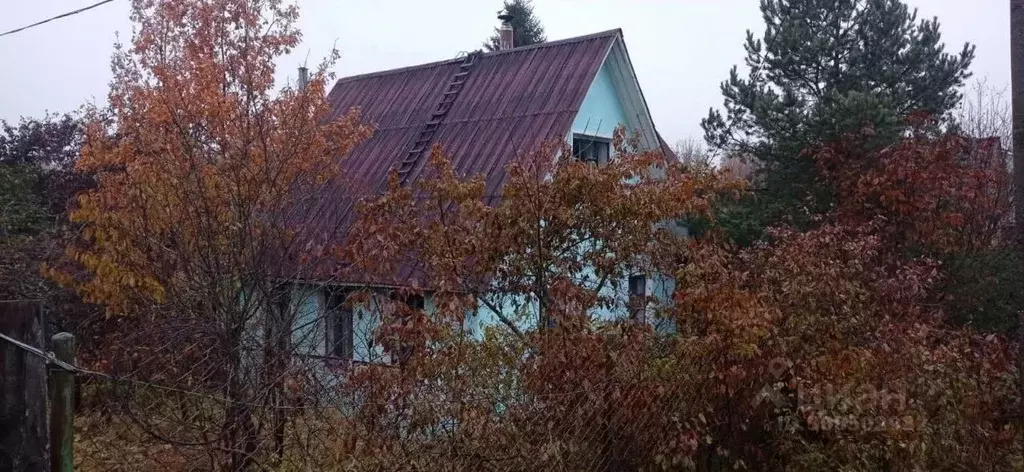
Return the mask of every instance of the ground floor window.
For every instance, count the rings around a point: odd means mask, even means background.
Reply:
[[[631,318],[643,322],[645,317],[646,310],[647,282],[647,276],[642,274],[630,276],[628,280],[629,298],[629,309]]]
[[[353,359],[354,332],[353,325],[353,313],[354,307],[348,301],[350,291],[343,289],[327,289],[326,296],[327,353],[330,356],[345,359]]]

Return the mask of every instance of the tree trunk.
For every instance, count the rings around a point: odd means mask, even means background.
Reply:
[[[1012,148],[1015,222],[1014,229],[1014,236],[1019,248],[1024,252],[1024,203],[1024,159],[1024,152],[1015,152],[1019,149],[1024,150],[1024,0],[1010,0],[1011,32],[1011,59],[1012,111]]]
[[[1011,83],[1012,95],[1012,147],[1013,169],[1013,198],[1014,216],[1013,235],[1018,253],[1021,257],[1017,260],[1024,260],[1024,0],[1010,0]],[[1020,393],[1020,398],[1024,398],[1024,310],[1019,309],[1016,337],[1017,347],[1017,356],[1016,363]],[[1019,416],[1024,417],[1024,412]]]
[[[264,358],[266,375],[262,387],[267,388],[267,406],[270,410],[267,413],[272,424],[270,429],[273,433],[273,453],[277,461],[283,459],[284,453],[286,428],[288,420],[286,406],[286,396],[285,385],[288,367],[292,355],[290,338],[292,329],[295,323],[295,313],[289,309],[289,303],[285,295],[277,295],[266,310],[266,315],[274,317],[266,323],[268,328],[265,344],[266,348]]]
[[[245,365],[247,361],[242,351],[245,322],[241,320],[231,319],[228,323],[223,348],[226,352],[229,377],[226,395],[227,404],[222,436],[225,448],[228,453],[227,461],[224,465],[225,471],[238,472],[247,470],[253,465],[257,451],[256,434],[250,395],[253,386],[249,384],[251,373],[247,370],[253,367]]]

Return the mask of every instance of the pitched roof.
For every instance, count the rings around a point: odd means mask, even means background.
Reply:
[[[594,78],[622,31],[617,29],[599,33],[502,51],[482,53],[476,58],[459,93],[434,133],[431,143],[442,146],[458,174],[466,176],[481,175],[486,183],[487,195],[498,195],[505,180],[505,169],[517,156],[534,149],[545,140],[566,137]],[[362,120],[376,126],[373,136],[355,148],[342,162],[343,175],[315,205],[322,238],[337,237],[321,233],[344,231],[354,217],[355,195],[365,196],[379,194],[385,190],[390,169],[398,167],[413,148],[463,62],[463,57],[449,60],[342,78],[337,81],[328,96],[332,109],[331,118],[337,118],[355,107],[359,109]],[[422,176],[430,150],[424,152],[407,177],[409,183]]]
[[[431,143],[441,145],[461,175],[484,175],[490,195],[501,187],[505,168],[518,153],[531,150],[543,140],[562,137],[567,134],[591,84],[620,30],[611,31],[508,50],[481,54],[472,67],[464,85],[434,135]],[[462,58],[339,79],[328,96],[336,117],[357,106],[365,122],[376,124],[376,132],[346,159],[345,168],[350,179],[374,185],[378,191],[385,184],[388,170],[404,160],[440,102],[449,83],[459,71]],[[410,183],[420,176],[426,160],[425,156],[409,173]]]

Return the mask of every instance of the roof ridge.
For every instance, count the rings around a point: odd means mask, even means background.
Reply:
[[[460,57],[450,59],[414,65],[359,74],[339,78],[335,83],[337,84],[387,75],[421,69],[425,69],[461,61]]]
[[[484,52],[481,57],[491,57],[509,53],[518,52],[570,44],[587,40],[616,35],[622,36],[621,28],[613,29],[585,35],[544,42],[531,45],[498,51]],[[431,68],[462,61],[460,56],[455,58],[396,68],[383,70],[343,77],[338,79],[335,84],[345,83],[360,80],[415,70]]]
[[[578,42],[598,38],[623,34],[621,28],[614,29],[578,36],[552,41],[547,41],[526,46],[520,47],[514,47],[510,49],[496,51],[486,52],[484,56],[494,56],[509,53],[519,52],[529,50],[556,46]]]

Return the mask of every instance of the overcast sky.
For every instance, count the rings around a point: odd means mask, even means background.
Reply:
[[[699,122],[709,108],[722,104],[718,84],[726,77],[731,66],[743,60],[742,44],[746,30],[763,31],[757,0],[535,0],[535,12],[553,40],[621,27],[640,83],[659,130],[670,142],[689,136],[701,136]],[[280,79],[295,78],[295,69],[307,56],[314,65],[335,43],[343,55],[335,70],[340,77],[450,58],[461,51],[477,49],[493,29],[502,0],[298,0],[304,41],[292,56],[282,59],[279,72]],[[131,33],[127,0],[116,0],[93,10],[0,38],[0,119],[15,120],[20,116],[39,116],[46,111],[63,112],[87,102],[103,103],[110,75],[109,60],[117,33],[127,40]],[[1009,9],[1007,0],[912,0],[922,17],[938,16],[948,50],[958,51],[966,40],[979,47],[973,69],[976,79],[986,79],[989,85],[1002,89],[1009,85]],[[93,3],[95,0],[4,0],[0,7],[0,33]]]

